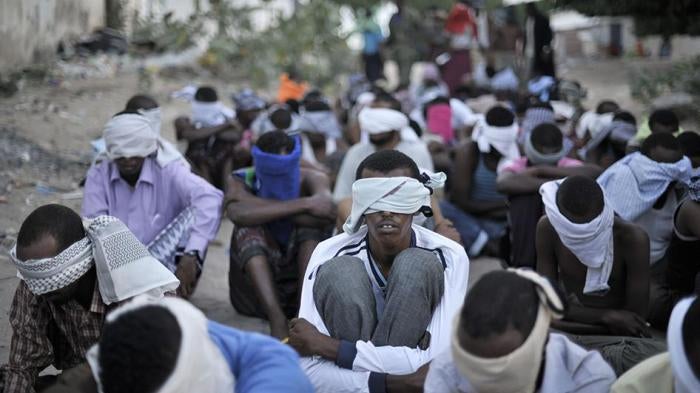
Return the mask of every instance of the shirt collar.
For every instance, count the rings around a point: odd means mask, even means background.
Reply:
[[[146,157],[137,183],[145,182],[153,185],[155,176],[154,171],[154,159],[151,157]],[[112,183],[119,180],[125,181],[121,177],[116,163],[113,161],[110,162],[111,170],[110,182]]]

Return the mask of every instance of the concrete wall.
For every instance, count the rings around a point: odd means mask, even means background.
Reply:
[[[86,33],[103,24],[104,18],[104,0],[0,0],[0,58],[0,72],[30,65],[35,62],[50,59],[55,53],[58,42],[62,39]]]

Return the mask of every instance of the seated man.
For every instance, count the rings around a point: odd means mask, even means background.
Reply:
[[[597,351],[587,351],[572,342],[564,335],[548,331],[551,320],[561,318],[565,308],[564,303],[548,280],[528,269],[488,272],[470,290],[465,300],[458,322],[452,332],[451,350],[446,351],[431,363],[425,385],[425,392],[434,393],[529,392],[550,393],[607,392],[617,376]],[[491,367],[501,363],[504,367]]]
[[[295,315],[298,309],[298,291],[311,254],[318,243],[326,238],[336,214],[330,193],[327,176],[321,172],[300,168],[301,146],[299,138],[293,138],[281,131],[274,131],[261,135],[252,151],[254,167],[238,171],[228,180],[225,209],[227,215],[235,225],[231,240],[231,266],[229,272],[230,298],[235,309],[242,314],[269,319],[272,336],[283,338],[288,335],[287,319]]]
[[[694,132],[685,132],[678,137],[684,155],[689,158],[694,169],[691,177],[687,196],[679,205],[674,214],[673,221],[673,235],[667,252],[668,264],[666,271],[666,276],[669,292],[667,307],[671,307],[680,299],[693,293],[700,293],[700,287],[695,286],[700,278],[700,171],[700,135]]]
[[[426,174],[421,174],[420,169],[411,158],[397,150],[382,150],[372,154],[363,160],[358,168],[356,175],[356,181],[365,177],[382,177],[377,175],[382,173],[388,176],[399,176],[412,177],[420,181],[422,175],[429,176]],[[432,217],[427,217],[420,215],[414,217],[414,223],[423,227],[431,230],[456,242],[461,243],[460,237],[453,224],[442,216],[439,204],[439,200],[435,195],[431,195],[431,201]],[[339,232],[343,230],[343,225],[351,213],[352,205],[352,198],[348,198],[338,203],[338,212],[336,222],[336,227]]]
[[[433,163],[428,149],[424,143],[416,141],[406,141],[406,134],[414,133],[409,126],[408,118],[398,110],[385,108],[373,108],[369,107],[362,110],[359,114],[359,121],[361,132],[369,134],[369,143],[361,142],[351,147],[346,154],[341,165],[337,178],[333,194],[334,201],[339,202],[351,196],[352,185],[359,165],[363,160],[375,151],[392,149],[398,150],[412,158],[419,167],[429,171],[433,171]]]
[[[566,157],[567,151],[564,145],[564,137],[559,128],[553,123],[542,123],[534,128],[529,134],[524,144],[525,156],[508,162],[500,171],[497,180],[497,190],[508,196],[509,205],[508,214],[510,229],[510,265],[515,266],[526,266],[534,269],[536,265],[535,234],[537,223],[543,212],[541,198],[538,192],[541,185],[548,181],[575,175],[581,175],[595,179],[600,173],[600,169],[593,165],[585,165],[580,161]]]
[[[189,163],[179,151],[175,145],[161,136],[161,111],[158,103],[152,97],[145,95],[134,95],[127,102],[123,113],[141,114],[149,120],[152,129],[157,136],[157,141],[161,156],[161,162],[166,163],[176,161],[189,167]],[[95,162],[109,159],[106,149],[105,139],[102,137],[97,140],[92,142],[92,146],[96,149],[97,154]]]
[[[215,89],[208,86],[202,86],[197,89],[191,101],[192,113],[191,117],[178,117],[175,121],[176,138],[188,141],[188,146],[185,156],[192,162],[194,171],[199,175],[220,189],[225,186],[225,180],[233,168],[233,159],[232,155],[235,147],[241,139],[241,131],[234,122],[236,114],[233,110],[223,105],[219,100]]]
[[[499,254],[498,245],[505,232],[507,208],[505,195],[499,193],[496,186],[497,168],[502,167],[507,161],[521,156],[516,142],[518,126],[513,113],[504,107],[496,106],[488,111],[485,118],[477,123],[471,140],[457,147],[454,162],[454,173],[449,201],[442,201],[440,205],[444,216],[452,221],[460,234],[469,255],[473,257],[479,255],[490,241],[489,250],[491,254]]]
[[[700,301],[694,296],[681,301],[675,306],[670,319],[667,338],[668,344],[668,352],[657,355],[639,364],[620,377],[612,387],[611,393],[688,393],[700,391],[700,334]]]
[[[103,393],[158,392],[196,392],[207,393],[230,392],[285,392],[310,393],[314,390],[300,367],[298,355],[288,347],[262,335],[244,332],[207,320],[203,313],[184,300],[172,298],[155,301],[147,297],[139,297],[108,316],[99,344],[92,347],[88,353],[88,360],[95,380]]]
[[[574,334],[591,334],[616,335],[625,337],[583,336],[572,337],[573,341],[589,349],[598,349],[619,375],[640,361],[663,350],[663,344],[648,338],[650,334],[646,318],[649,301],[649,238],[642,229],[615,216],[612,207],[595,181],[581,176],[574,176],[566,179],[545,183],[540,190],[546,214],[538,223],[536,237],[537,259],[537,271],[554,282],[561,281],[571,304],[562,322],[554,323],[553,327]]]
[[[344,227],[345,232],[322,243],[315,250],[304,277],[299,318],[292,321],[289,342],[303,356],[302,363],[317,392],[364,392],[377,391],[400,392],[422,388],[428,363],[439,353],[448,347],[450,326],[466,291],[469,272],[469,262],[463,247],[453,241],[413,224],[413,216],[421,211],[429,214],[429,196],[433,188],[442,186],[445,176],[434,176],[423,183],[411,177],[395,177],[396,170],[380,171],[363,168],[361,178],[353,184],[353,210]]]
[[[63,371],[85,361],[86,352],[99,338],[106,313],[109,309],[134,296],[146,293],[158,296],[177,289],[179,283],[176,277],[150,255],[146,249],[122,223],[114,217],[102,216],[91,221],[85,228],[80,216],[68,208],[60,205],[45,205],[32,212],[24,221],[18,234],[17,243],[10,256],[21,277],[11,305],[9,318],[12,334],[9,363],[0,370],[0,391],[7,393],[29,393],[41,390],[38,374],[50,364]]]
[[[216,236],[221,214],[222,193],[210,185],[179,162],[164,160],[165,152],[160,146],[147,117],[139,114],[123,113],[115,116],[106,124],[104,134],[109,160],[94,165],[88,170],[81,214],[90,218],[102,215],[112,215],[124,222],[139,240],[148,247],[149,251],[178,277],[181,283],[180,294],[186,297],[191,296],[202,268],[208,244]]]
[[[598,182],[603,189],[614,211],[622,218],[638,225],[644,229],[649,237],[650,245],[651,280],[649,320],[656,329],[665,329],[672,306],[669,300],[666,278],[667,259],[665,256],[671,241],[673,232],[673,216],[682,198],[682,193],[690,175],[691,169],[690,159],[684,157],[680,145],[675,137],[668,133],[658,133],[650,136],[643,142],[641,152],[630,154],[610,167],[599,177]]]

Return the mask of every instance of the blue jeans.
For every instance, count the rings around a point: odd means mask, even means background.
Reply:
[[[453,222],[462,239],[464,245],[470,257],[474,257],[479,254],[488,240],[497,239],[501,237],[505,234],[506,220],[498,220],[487,218],[479,218],[465,212],[450,202],[444,200],[440,202],[440,206],[443,216]]]

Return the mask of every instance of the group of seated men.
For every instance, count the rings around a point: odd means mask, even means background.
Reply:
[[[211,86],[191,91],[192,115],[175,120],[176,135],[190,143],[185,156],[162,136],[159,104],[150,96],[136,95],[104,125],[104,149],[87,172],[81,216],[61,205],[45,205],[32,212],[22,224],[10,256],[21,278],[9,312],[12,335],[9,362],[0,369],[0,392],[412,392],[700,392],[700,303],[696,299],[700,284],[700,134],[681,130],[673,112],[657,109],[637,131],[634,117],[608,101],[574,119],[561,118],[551,103],[500,93],[483,113],[466,101],[437,94],[428,87],[409,108],[391,94],[376,87],[356,97],[341,123],[328,100],[316,90],[270,107],[249,89],[234,97],[235,111],[224,106]],[[189,302],[204,268],[208,246],[218,233],[222,213],[234,223],[230,243],[229,296],[237,313],[269,320],[270,337],[244,332],[210,321]],[[472,259],[481,255],[499,256],[509,268],[486,273],[468,289]],[[41,372],[50,365],[64,372],[58,377]]]

